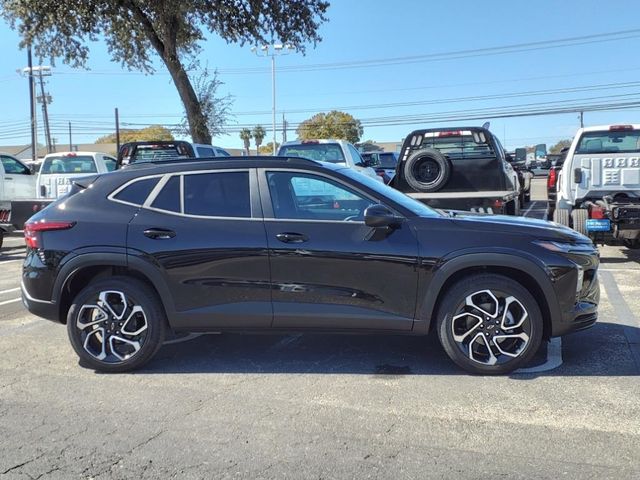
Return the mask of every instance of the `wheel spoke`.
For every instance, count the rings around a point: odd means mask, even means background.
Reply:
[[[494,354],[488,341],[483,333],[479,332],[471,341],[468,346],[468,350],[469,358],[474,361],[480,363],[487,365],[495,365],[498,360]],[[479,339],[482,341],[478,343],[483,343],[487,350],[488,356],[488,360],[477,359],[474,355],[473,346]]]
[[[141,347],[140,342],[132,340],[127,339],[123,337],[115,335],[112,335],[109,339],[109,346],[112,353],[115,356],[120,360],[123,361],[129,358],[134,355],[139,351]],[[126,343],[134,348],[134,352],[129,354],[123,355],[119,353],[114,345],[115,341]]]
[[[97,305],[83,305],[80,310],[77,316],[76,326],[81,330],[83,330],[87,328],[102,322],[108,318],[108,314],[101,308]],[[85,316],[89,311],[91,316],[91,321],[84,321]]]
[[[136,336],[146,330],[148,326],[146,316],[141,306],[135,305],[131,310],[131,312],[128,317],[120,329],[121,334],[129,336]],[[143,324],[134,331],[127,330],[130,321],[135,318],[143,319]]]
[[[467,297],[465,302],[467,306],[474,308],[479,311],[483,314],[491,318],[496,318],[499,313],[499,302],[495,295],[489,290],[482,290],[472,294]],[[474,298],[482,294],[486,294],[491,298],[494,303],[494,312],[492,313],[487,311],[478,305],[474,302]]]
[[[494,337],[494,344],[496,348],[501,354],[506,355],[513,358],[518,357],[527,345],[529,340],[529,336],[525,332],[518,334],[514,334],[498,335]],[[518,339],[523,342],[516,342],[512,345],[518,345],[514,352],[510,352],[502,348],[501,343],[507,343],[504,341],[508,339]]]
[[[461,343],[471,334],[482,324],[482,318],[474,314],[470,313],[462,313],[452,318],[452,327],[453,337],[455,341]],[[464,318],[468,318],[469,317],[473,317],[476,321],[476,323],[461,334],[456,334],[457,327],[457,323],[462,323],[457,321]]]
[[[106,339],[105,330],[102,328],[96,328],[87,334],[83,346],[85,350],[92,356],[99,360],[103,360],[107,357],[106,350]],[[100,345],[100,351],[97,355],[90,347],[89,343],[94,337],[97,339]]]
[[[528,314],[523,305],[514,296],[510,296],[505,299],[505,304],[501,322],[501,328],[504,330],[512,330],[520,327],[528,317]],[[515,322],[514,324],[508,324],[505,322],[509,319]],[[511,308],[514,305],[519,308]],[[516,314],[519,318],[519,320],[516,319]]]
[[[125,315],[127,308],[127,301],[125,296],[122,292],[116,291],[105,291],[101,292],[100,291],[98,304],[108,310],[110,314],[118,320],[122,320]],[[117,307],[117,303],[112,305],[114,299],[113,297],[119,298],[119,304],[123,307],[119,308],[113,308],[114,306]]]

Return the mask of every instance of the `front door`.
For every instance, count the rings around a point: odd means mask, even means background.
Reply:
[[[273,327],[278,328],[408,330],[412,328],[416,301],[418,243],[407,223],[387,234],[364,225],[364,209],[377,201],[353,187],[324,175],[283,169],[259,170],[261,193],[271,264],[274,317]]]
[[[130,224],[128,234],[129,253],[152,262],[159,268],[171,293],[176,312],[172,317],[174,327],[191,331],[208,330],[213,327],[238,328],[270,327],[272,320],[268,253],[264,225],[258,199],[251,186],[255,181],[255,169],[178,174],[165,177]]]

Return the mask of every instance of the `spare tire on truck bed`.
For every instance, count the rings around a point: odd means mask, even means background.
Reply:
[[[451,174],[451,164],[441,152],[435,149],[426,148],[415,152],[406,160],[403,169],[404,176],[408,185],[416,191],[425,193],[438,191],[444,187],[448,181]]]

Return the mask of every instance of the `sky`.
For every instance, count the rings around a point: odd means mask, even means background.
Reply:
[[[551,144],[573,135],[580,124],[577,113],[497,119],[496,110],[520,113],[581,104],[639,103],[627,110],[584,112],[584,124],[640,123],[640,62],[637,55],[640,45],[640,1],[548,0],[429,1],[411,0],[332,0],[327,22],[320,27],[321,43],[308,46],[306,55],[294,53],[276,58],[277,123],[283,116],[294,125],[317,113],[339,108],[362,120],[365,127],[363,138],[383,142],[399,142],[414,129],[461,125],[482,125],[486,120],[508,149],[539,143]],[[87,143],[113,131],[114,108],[118,106],[122,128],[153,124],[175,124],[181,121],[183,108],[169,75],[159,62],[154,76],[129,71],[111,59],[103,42],[92,42],[88,70],[73,69],[57,60],[46,86],[53,100],[49,106],[53,135],[60,144],[68,143],[68,122],[72,123],[73,143]],[[263,125],[268,131],[265,143],[271,140],[272,83],[269,58],[255,56],[248,45],[229,44],[210,33],[199,57],[201,64],[220,71],[220,95],[233,95],[231,130],[241,125]],[[0,97],[2,108],[0,120],[0,146],[30,143],[28,82],[15,72],[27,63],[27,51],[18,49],[19,37],[6,23],[0,23]],[[243,146],[237,131],[214,138],[213,144],[234,149]],[[631,30],[637,31],[610,36],[599,35]],[[499,46],[528,45],[495,51]],[[453,119],[473,114],[476,118],[468,120]]]

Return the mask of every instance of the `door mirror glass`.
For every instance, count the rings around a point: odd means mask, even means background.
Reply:
[[[370,227],[376,228],[397,226],[400,222],[400,219],[394,215],[394,213],[384,206],[379,204],[369,206],[365,211],[364,216],[365,224]]]

